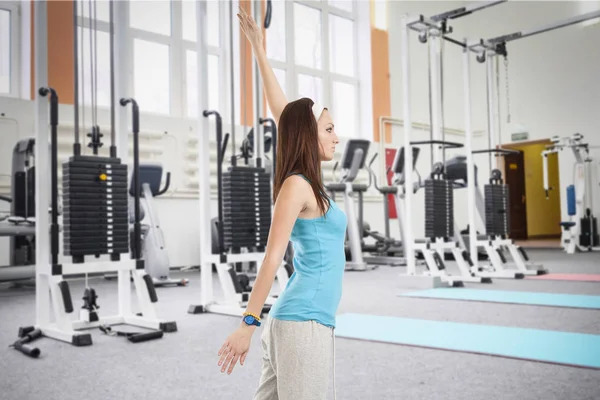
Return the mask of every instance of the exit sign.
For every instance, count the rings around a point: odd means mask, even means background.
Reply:
[[[516,133],[512,133],[511,136],[512,141],[520,141],[527,140],[528,138],[528,132],[520,132]]]

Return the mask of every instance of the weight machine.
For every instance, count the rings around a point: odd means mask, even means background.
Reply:
[[[593,196],[594,168],[593,159],[590,154],[590,145],[583,142],[583,135],[577,133],[568,138],[552,137],[552,143],[541,153],[543,160],[543,182],[546,198],[549,199],[549,191],[555,188],[549,187],[548,178],[548,155],[555,154],[567,148],[571,149],[575,159],[573,171],[573,183],[567,186],[566,190],[567,210],[569,221],[564,221],[560,224],[562,229],[561,244],[567,254],[573,254],[577,251],[600,251],[600,241],[594,207]]]
[[[249,299],[247,283],[241,281],[235,270],[235,265],[244,262],[255,263],[258,269],[264,258],[272,214],[271,173],[264,165],[264,139],[263,124],[271,124],[272,139],[276,140],[276,128],[273,120],[263,118],[263,95],[259,71],[255,61],[253,65],[254,120],[253,133],[252,159],[249,165],[239,165],[236,154],[235,135],[234,79],[236,72],[233,65],[233,23],[234,19],[233,2],[229,2],[228,34],[230,55],[231,127],[232,133],[224,135],[222,117],[218,111],[207,109],[208,97],[206,1],[198,1],[196,5],[198,74],[198,154],[203,154],[210,148],[208,119],[214,116],[217,148],[218,218],[211,220],[210,199],[210,172],[209,157],[198,157],[198,170],[200,217],[199,221],[200,243],[201,303],[189,305],[188,314],[215,313],[241,317]],[[223,294],[223,299],[215,299],[213,288],[212,267],[214,263]],[[284,262],[277,272],[278,285],[283,289],[290,278]],[[231,165],[227,171],[223,171],[226,146],[231,137]],[[260,25],[262,19],[260,2],[251,2],[254,18]],[[261,313],[267,313],[276,300],[276,296],[269,296]],[[268,12],[264,27],[268,27],[269,13]],[[215,235],[217,240],[210,241]]]
[[[28,281],[35,278],[35,159],[34,154],[35,138],[22,139],[14,146],[12,156],[11,189],[10,197],[0,196],[0,200],[10,204],[10,210],[8,214],[0,219],[0,236],[9,237],[9,265],[0,267],[0,282]]]
[[[417,146],[430,145],[432,173],[424,182],[425,192],[425,231],[427,239],[424,243],[419,243],[414,240],[412,232],[412,190],[406,190],[404,198],[405,209],[404,214],[406,227],[403,233],[403,243],[407,265],[407,273],[402,277],[406,280],[416,278],[420,281],[427,278],[434,287],[448,286],[453,287],[463,286],[465,282],[490,283],[491,278],[481,276],[472,268],[472,263],[467,252],[460,249],[460,244],[454,241],[453,202],[453,183],[446,178],[445,165],[446,149],[462,147],[464,145],[446,141],[443,119],[443,43],[447,41],[456,44],[461,44],[449,36],[453,29],[448,26],[448,20],[470,15],[477,11],[501,4],[506,1],[487,1],[448,11],[428,18],[422,15],[404,16],[401,21],[402,37],[402,52],[404,125],[405,171],[410,171],[412,167],[412,147]],[[431,136],[429,141],[411,141],[412,123],[410,101],[410,75],[409,48],[411,31],[417,32],[419,41],[429,45],[429,97]],[[449,274],[443,260],[443,255],[448,250],[452,252],[461,272],[458,276]],[[424,274],[416,274],[415,251],[420,251],[425,259],[427,270]],[[413,176],[408,172],[405,176],[405,187],[413,188]]]
[[[146,270],[151,277],[155,286],[166,286],[170,285],[185,286],[189,283],[189,279],[178,279],[170,278],[170,263],[162,229],[158,216],[154,207],[154,198],[163,195],[169,189],[170,183],[170,172],[167,172],[165,186],[161,189],[161,185],[163,169],[162,165],[158,164],[141,164],[139,168],[140,181],[141,185],[140,192],[142,196],[140,200],[142,210],[148,222],[141,226],[141,231],[142,237],[141,244],[142,258],[145,262],[145,266]],[[129,195],[135,199],[134,177],[133,175],[130,184]],[[130,219],[135,219],[130,210]]]
[[[32,327],[22,327],[19,331],[20,340],[15,348],[33,357],[39,356],[39,351],[29,352],[21,345],[40,336],[44,336],[79,346],[92,345],[92,335],[81,330],[97,328],[110,335],[126,335],[133,343],[162,337],[164,332],[173,332],[177,330],[176,322],[159,319],[154,305],[158,300],[152,280],[144,269],[144,262],[140,257],[139,164],[139,109],[134,99],[119,98],[118,94],[127,89],[119,84],[125,79],[121,76],[115,90],[113,43],[124,44],[114,32],[114,18],[122,13],[126,3],[110,2],[111,102],[111,137],[110,154],[107,158],[97,154],[103,145],[101,133],[96,118],[95,98],[92,107],[92,123],[88,146],[94,155],[83,155],[80,142],[77,28],[77,2],[73,3],[74,38],[74,92],[75,138],[72,156],[63,165],[62,191],[63,205],[63,258],[71,257],[71,263],[59,262],[59,213],[58,148],[59,100],[57,91],[47,85],[47,2],[41,1],[34,4],[35,41],[35,60],[36,116],[35,158],[37,165],[50,165],[51,169],[35,168],[36,260],[36,324]],[[98,310],[96,291],[88,286],[83,293],[84,303],[78,318],[74,316],[74,307],[68,282],[64,277],[76,274],[104,273],[118,271],[118,313],[113,316],[101,316]],[[117,130],[121,136],[126,132],[126,114],[117,112],[115,104],[118,100],[122,107],[132,104],[134,150],[135,210],[133,258],[124,258],[123,254],[129,255],[127,207],[127,167],[117,155]],[[124,324],[145,328],[151,331],[126,333],[112,330],[111,326]],[[131,277],[134,284],[140,313],[134,314],[131,305]],[[106,257],[103,261],[90,262],[89,257]],[[127,149],[119,146],[119,154],[127,154]],[[126,76],[126,69],[120,68],[120,74]],[[90,54],[96,54],[96,47],[91,47]],[[96,74],[93,61],[90,73]],[[50,207],[51,213],[50,222],[47,211]],[[125,24],[117,24],[119,31]],[[48,114],[48,97],[51,109]],[[51,152],[46,145],[50,142]],[[48,126],[51,132],[49,141]]]
[[[473,154],[480,152],[492,153],[502,155],[511,151],[497,148],[500,138],[500,131],[496,132],[497,122],[494,118],[497,96],[493,83],[497,77],[497,66],[492,61],[498,61],[500,56],[505,57],[505,65],[507,69],[507,43],[519,39],[550,31],[600,17],[600,11],[595,11],[544,25],[534,29],[516,32],[484,40],[467,40],[463,43],[459,43],[463,48],[463,71],[465,95],[465,115],[468,149],[467,154],[469,167],[470,181],[473,174]],[[487,267],[488,271],[503,277],[514,277],[519,278],[523,275],[536,275],[545,274],[549,272],[541,265],[530,262],[528,257],[524,250],[507,237],[509,232],[508,225],[508,206],[504,204],[497,206],[497,201],[502,199],[507,203],[508,195],[504,191],[500,171],[496,169],[492,170],[492,161],[490,156],[490,168],[492,174],[489,193],[486,193],[486,205],[485,222],[488,240],[481,242],[477,240],[475,229],[470,230],[470,240],[471,254],[476,254],[477,247],[481,244],[485,248],[491,262],[491,266]],[[471,151],[472,133],[470,103],[470,52],[476,53],[476,58],[479,63],[486,63],[487,70],[488,124],[488,137],[490,141],[490,150]],[[475,228],[475,208],[482,202],[477,200],[478,193],[470,186],[468,195],[469,225]],[[508,250],[514,262],[515,269],[506,269],[507,260],[503,253],[504,248]],[[503,218],[487,213],[487,208],[492,208],[492,214],[501,210],[505,210]],[[498,143],[494,142],[498,134]],[[497,220],[490,222],[490,217]],[[497,224],[498,219],[501,223]]]

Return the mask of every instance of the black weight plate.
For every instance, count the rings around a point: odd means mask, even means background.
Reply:
[[[115,176],[128,176],[127,166],[123,165],[113,166],[112,165],[106,166],[80,165],[64,164],[62,169],[63,173],[88,174],[103,174]]]
[[[99,199],[111,200],[128,201],[128,197],[126,193],[114,193],[106,192],[92,193],[78,192],[80,193],[74,192],[76,193],[63,193],[62,199],[77,200],[91,200],[101,198]]]
[[[86,244],[85,243],[69,245],[68,243],[64,243],[63,249],[66,254],[67,252],[74,253],[80,253],[87,252],[87,254],[94,254],[97,252],[102,254],[106,254],[109,252],[128,252],[129,243],[103,243],[105,244],[91,242]]]
[[[103,235],[112,234],[126,234],[131,231],[127,225],[108,225],[104,226],[100,225],[97,226],[93,225],[64,225],[63,230],[64,228],[65,235],[79,235],[84,236],[88,234],[105,234]]]
[[[93,245],[100,246],[109,246],[110,243],[114,247],[126,247],[129,245],[127,237],[98,237],[88,236],[90,237],[74,238],[64,239],[64,244],[72,250],[77,248],[80,246],[89,246]]]
[[[90,219],[99,218],[111,218],[119,220],[123,219],[128,221],[129,215],[128,217],[128,212],[109,212],[104,210],[102,211],[85,211],[67,212],[63,212],[63,219],[77,218],[81,219],[85,219],[90,218]]]
[[[96,212],[104,213],[107,215],[112,212],[112,215],[121,215],[123,214],[128,215],[127,207],[118,206],[120,207],[108,207],[86,206],[68,206],[70,207],[63,206],[63,212],[71,217],[80,215],[78,213]]]

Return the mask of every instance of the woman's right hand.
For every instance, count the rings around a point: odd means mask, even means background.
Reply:
[[[263,36],[261,28],[259,27],[251,16],[247,14],[245,10],[241,6],[237,15],[239,19],[242,30],[254,49],[261,48],[263,47]]]
[[[250,347],[252,335],[256,327],[243,324],[227,338],[218,353],[219,359],[218,365],[221,366],[221,372],[223,373],[227,370],[228,375],[232,373],[233,369],[239,360],[241,365],[243,366]]]

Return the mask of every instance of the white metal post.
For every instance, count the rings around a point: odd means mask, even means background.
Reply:
[[[440,67],[440,32],[436,30],[431,29],[429,31],[432,33],[429,37],[430,77],[430,91],[432,110],[431,108],[432,132],[432,140],[442,140],[441,125],[441,83],[440,78],[441,74]],[[442,161],[440,145],[433,145],[432,150],[434,163]],[[433,165],[429,167],[433,169]]]
[[[259,120],[265,116],[264,110],[263,91],[260,73],[257,60],[253,57],[252,69],[253,77],[253,87],[254,109],[254,153],[255,158],[260,158],[262,163],[261,167],[264,167],[265,163],[264,144],[264,132],[259,121]],[[262,27],[262,1],[253,0],[252,5],[253,17],[259,27]]]
[[[129,91],[130,86],[129,73],[131,66],[129,62],[130,59],[128,19],[129,11],[129,1],[113,1],[114,47],[115,80],[114,93],[115,133],[116,137],[117,155],[123,164],[129,164],[129,128],[128,119],[130,114],[127,108],[119,105],[120,98],[131,98]],[[131,313],[131,284],[130,279],[132,274],[130,270],[118,269],[118,281],[119,303],[118,305],[119,315],[127,315]]]
[[[121,158],[123,163],[129,163],[129,127],[128,120],[130,113],[126,107],[119,106],[119,99],[132,97],[129,91],[130,83],[130,75],[131,65],[129,61],[130,46],[128,22],[129,8],[129,1],[113,1],[114,41],[115,80],[114,101],[115,99],[115,125],[116,135],[117,157]]]
[[[36,197],[35,202],[36,224],[35,230],[36,238],[35,254],[36,258],[36,325],[47,325],[50,321],[49,277],[51,273],[50,263],[49,210],[50,203],[49,198],[50,166],[49,141],[49,104],[48,97],[41,97],[38,91],[40,87],[48,87],[48,67],[47,62],[48,58],[47,37],[47,0],[34,1],[34,35],[35,51],[34,55],[35,69],[34,89],[36,105],[36,113],[35,160],[38,168],[35,168],[35,183]]]
[[[490,149],[495,149],[497,144],[496,139],[496,127],[495,114],[496,106],[495,108],[494,72],[493,63],[494,57],[493,53],[489,52],[486,57],[487,79],[488,114],[488,124],[490,144]],[[490,162],[490,171],[488,171],[491,175],[491,169],[497,168],[496,159],[494,155],[489,156],[494,160]]]
[[[210,196],[211,191],[210,182],[210,166],[208,153],[210,149],[210,138],[213,134],[210,128],[208,119],[202,114],[208,108],[207,33],[207,4],[205,0],[196,2],[197,39],[196,43],[197,63],[198,123],[197,127],[198,179],[199,201],[199,222],[201,286],[202,305],[207,304],[212,298],[212,268],[210,260],[211,252],[211,236],[210,223],[211,219]]]
[[[467,201],[468,211],[469,237],[469,249],[470,255],[475,267],[478,265],[477,239],[475,219],[476,208],[475,197],[475,192],[477,189],[475,186],[475,178],[473,152],[472,139],[471,101],[470,80],[470,50],[468,47],[463,49],[463,78],[465,105],[465,148],[467,160],[467,178],[468,182],[467,187],[468,203]]]
[[[402,36],[402,42],[401,46],[402,56],[403,94],[404,139],[405,157],[405,167],[404,165],[405,176],[404,187],[405,185],[404,214],[405,220],[404,239],[403,246],[407,264],[407,275],[415,275],[416,271],[413,237],[412,208],[412,199],[413,195],[412,190],[413,186],[412,163],[411,130],[412,126],[410,102],[410,85],[409,38],[408,16],[404,15],[401,22]]]

